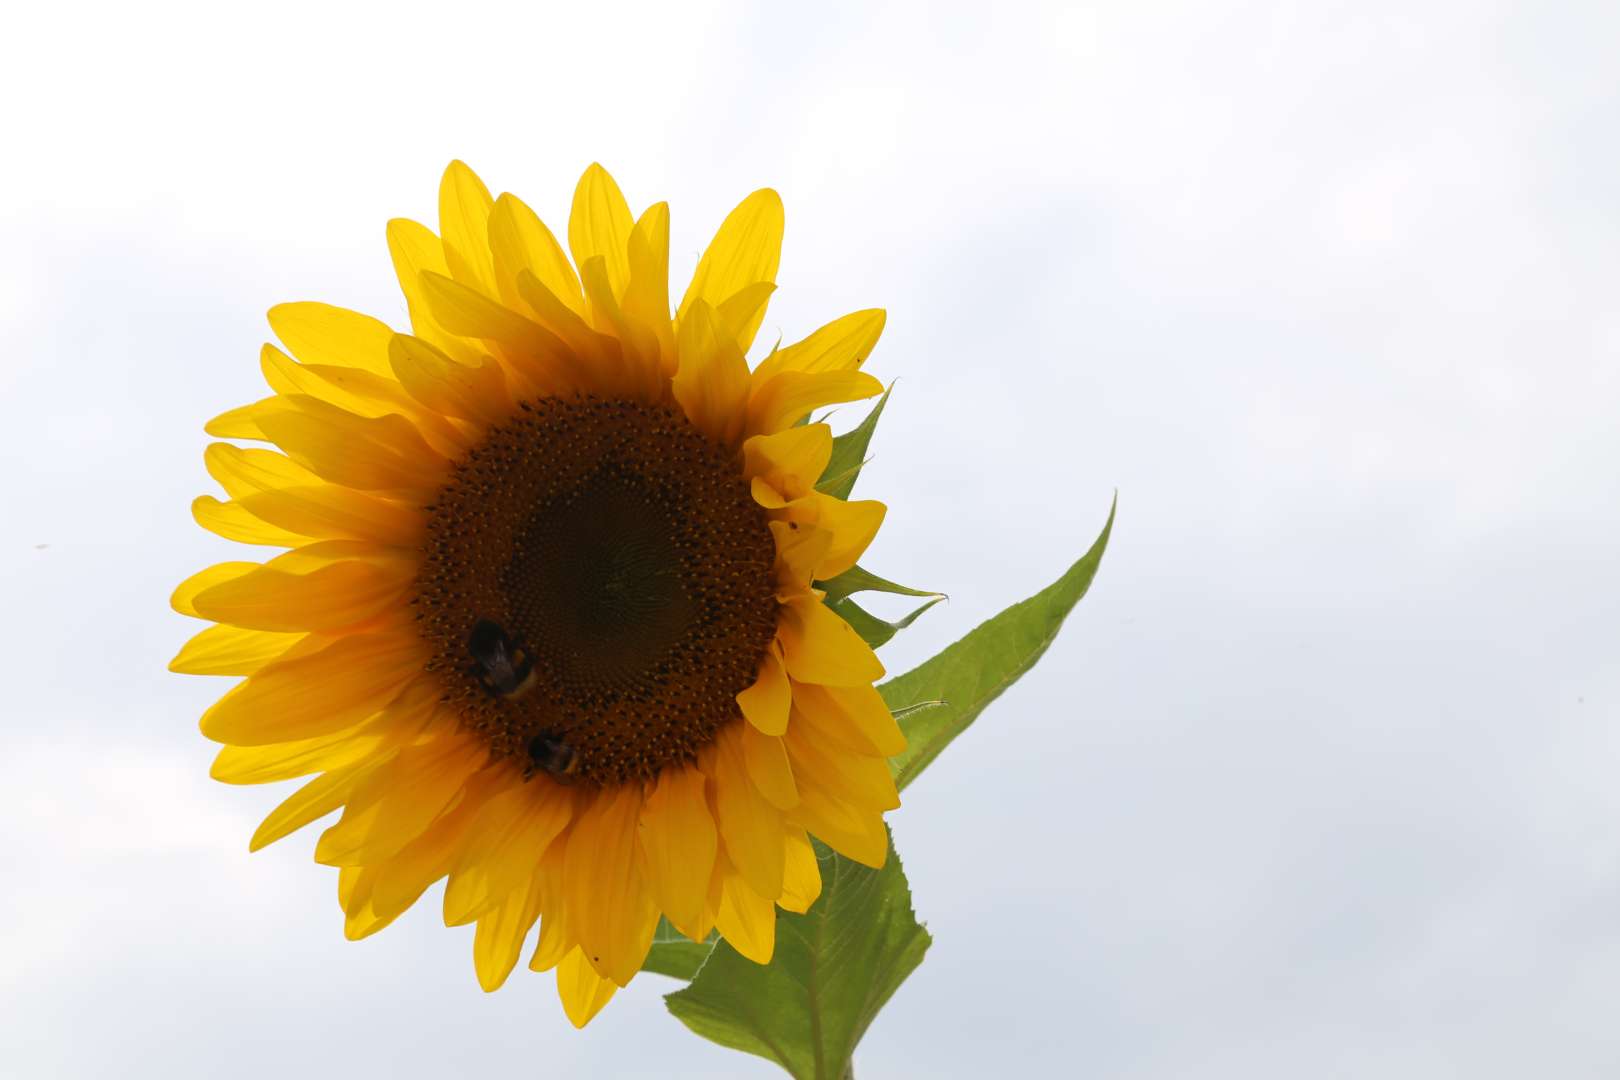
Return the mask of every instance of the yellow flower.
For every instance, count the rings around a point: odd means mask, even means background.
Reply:
[[[882,386],[859,369],[884,327],[882,310],[856,311],[769,355],[751,371],[745,360],[775,286],[784,216],[775,191],[752,193],[723,222],[672,317],[667,282],[669,209],[661,202],[634,219],[613,178],[593,164],[577,185],[564,249],[530,208],[509,193],[495,200],[469,167],[452,162],[440,187],[440,235],[410,220],[389,222],[387,240],[410,313],[410,335],[365,315],[313,302],[275,306],[268,321],[289,352],[265,344],[261,364],[273,396],[217,417],[206,429],[219,438],[269,442],[279,450],[211,444],[204,460],[228,499],[198,498],[196,520],[226,539],[291,549],[264,562],[226,562],[193,575],[173,595],[176,610],[214,623],[180,650],[173,671],[246,677],[202,716],[202,733],[223,744],[211,775],[230,784],[314,776],[268,816],[251,841],[254,850],[341,808],[316,845],[316,860],[336,867],[347,936],[358,940],[389,924],[442,878],[446,924],[476,923],[474,966],[486,991],[505,981],[537,921],[533,970],[554,969],[567,1016],[582,1027],[643,964],[660,914],[694,940],[717,928],[741,953],[763,964],[774,951],[775,906],[802,913],[820,893],[810,833],[860,863],[881,865],[887,848],[881,813],[899,804],[886,762],[905,742],[873,685],[882,665],[813,585],[853,566],[884,518],[881,502],[846,502],[815,490],[833,447],[827,425],[802,422],[814,408],[874,396]]]

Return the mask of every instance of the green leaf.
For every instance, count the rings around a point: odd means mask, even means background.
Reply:
[[[930,591],[920,590],[900,585],[871,573],[858,565],[830,579],[816,582],[815,587],[824,591],[827,603],[833,603],[861,591],[875,591],[917,597],[931,597],[942,598],[944,594]]]
[[[1001,612],[920,666],[878,687],[888,706],[897,713],[921,702],[944,701],[945,705],[908,712],[902,725],[908,741],[907,748],[889,762],[899,787],[904,788],[998,696],[1031,668],[1054,640],[1066,616],[1088,590],[1107,545],[1114,520],[1114,506],[1095,544],[1060,578],[1039,593]]]
[[[655,931],[652,947],[640,969],[689,981],[707,960],[719,938],[713,931],[704,942],[695,942],[679,932],[662,916]]]
[[[875,428],[892,390],[892,385],[885,391],[871,411],[859,425],[849,432],[834,438],[831,458],[817,485],[817,490],[840,499],[847,499],[866,460],[865,455]]]
[[[896,622],[889,622],[874,616],[848,598],[829,603],[830,608],[837,613],[874,649],[879,647],[891,639],[900,631],[908,627],[926,611],[946,597],[936,594],[926,602]]]
[[[774,960],[768,965],[753,964],[722,940],[688,987],[665,996],[669,1011],[696,1033],[717,1043],[775,1061],[797,1080],[842,1080],[851,1072],[854,1049],[881,1007],[922,960],[932,938],[914,917],[908,885],[891,839],[887,860],[882,870],[871,870],[815,844],[824,885],[822,894],[806,915],[778,912]]]

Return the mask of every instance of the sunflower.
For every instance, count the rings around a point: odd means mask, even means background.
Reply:
[[[199,524],[228,540],[288,549],[264,562],[228,561],[191,576],[172,597],[178,612],[213,622],[180,650],[173,671],[246,677],[203,714],[201,732],[223,745],[210,773],[234,785],[310,778],[268,816],[250,841],[255,850],[340,809],[314,848],[317,862],[336,867],[346,936],[359,940],[388,925],[442,878],[446,925],[476,924],[473,963],[486,991],[504,983],[538,922],[531,969],[554,970],[566,1015],[582,1027],[644,964],[660,916],[695,941],[717,930],[742,954],[763,964],[773,955],[776,908],[803,913],[821,891],[811,834],[853,860],[879,867],[888,849],[882,813],[899,805],[886,760],[905,743],[873,683],[884,670],[866,642],[824,602],[816,584],[853,567],[885,517],[881,502],[841,500],[817,490],[833,449],[828,426],[805,421],[815,408],[875,396],[882,384],[859,369],[884,327],[882,310],[856,311],[747,366],[778,268],[784,211],[774,190],[755,191],[724,219],[672,317],[668,289],[669,208],[660,202],[635,218],[610,174],[593,164],[577,184],[564,248],[530,208],[509,193],[495,199],[468,166],[453,162],[440,184],[440,234],[407,219],[389,222],[386,239],[410,315],[408,335],[363,314],[310,301],[273,307],[268,322],[287,351],[265,344],[260,362],[272,396],[216,417],[205,430],[222,439],[266,442],[276,449],[211,444],[204,462],[228,498],[200,497],[192,508]]]

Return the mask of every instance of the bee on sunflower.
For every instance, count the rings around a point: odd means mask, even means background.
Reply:
[[[822,889],[812,835],[851,860],[881,867],[889,844],[882,814],[900,804],[887,761],[906,741],[874,684],[885,672],[865,640],[824,603],[820,583],[852,568],[881,525],[886,507],[817,490],[834,448],[828,425],[806,421],[816,408],[877,396],[883,386],[861,369],[885,325],[881,309],[851,313],[747,366],[778,267],[784,214],[775,191],[754,192],[726,217],[671,314],[666,203],[634,216],[614,180],[595,164],[579,180],[563,246],[530,208],[510,193],[497,198],[458,161],[442,177],[439,234],[409,220],[390,221],[386,239],[409,311],[409,334],[355,312],[309,301],[273,307],[261,364],[272,395],[213,419],[210,435],[274,448],[209,445],[204,462],[227,496],[194,502],[196,521],[226,539],[288,550],[263,562],[222,562],[187,579],[172,597],[176,611],[213,623],[181,648],[173,671],[246,677],[202,715],[202,733],[222,744],[211,775],[234,785],[311,777],[265,819],[251,841],[255,850],[340,809],[315,846],[316,861],[336,867],[347,936],[358,940],[387,926],[441,879],[447,925],[475,924],[474,969],[487,991],[504,983],[538,922],[530,968],[554,971],[566,1015],[581,1027],[641,970],[660,917],[697,942],[716,930],[742,955],[765,964],[773,954],[777,908],[804,913]]]

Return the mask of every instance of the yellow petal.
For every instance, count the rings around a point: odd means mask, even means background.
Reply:
[[[203,734],[214,741],[249,746],[311,738],[349,727],[384,708],[422,668],[422,644],[401,635],[373,634],[347,636],[312,654],[266,665],[210,708],[200,720]]]
[[[352,791],[342,818],[322,835],[315,850],[315,861],[334,866],[361,865],[383,862],[422,835],[429,825],[457,798],[468,780],[488,758],[488,747],[478,738],[456,733],[407,746]]]
[[[237,502],[222,502],[207,495],[194,500],[191,507],[194,519],[205,529],[229,540],[243,543],[287,547],[293,547],[309,542],[312,537],[280,528],[259,518]]]
[[[417,573],[414,559],[380,554],[370,557],[347,558],[321,565],[307,572],[290,572],[277,566],[280,560],[207,588],[193,596],[192,606],[201,617],[245,628],[276,631],[330,630],[354,625],[396,606]],[[326,541],[305,549],[350,543],[346,541]]]
[[[761,964],[769,963],[774,951],[776,915],[773,901],[758,895],[740,874],[730,871],[722,880],[716,924],[722,936],[744,957]]]
[[[563,879],[567,842],[566,836],[560,836],[547,848],[536,877],[541,896],[542,926],[529,966],[532,971],[546,971],[557,966],[575,946],[572,936],[568,933]]]
[[[434,883],[448,874],[469,834],[471,826],[489,796],[508,777],[497,769],[487,768],[469,780],[460,799],[418,838],[381,865],[370,902],[379,916],[394,917],[406,910]]]
[[[690,936],[699,925],[717,848],[717,834],[705,792],[706,776],[694,767],[666,768],[641,808],[639,827],[640,844],[645,858],[649,886],[657,903],[673,925]]]
[[[458,857],[445,890],[444,915],[447,925],[455,925],[477,918],[522,884],[535,870],[548,847],[567,827],[574,814],[574,799],[569,791],[549,781],[537,778],[526,783],[520,781],[489,798],[469,829],[469,840]],[[517,780],[515,773],[509,777],[509,784]]]
[[[268,783],[341,768],[380,754],[391,753],[404,740],[401,734],[381,729],[368,721],[314,738],[251,747],[227,745],[221,748],[210,769],[210,777],[221,782],[233,784],[251,784]]]
[[[751,726],[768,735],[780,736],[786,729],[792,699],[791,692],[779,647],[773,643],[762,659],[758,677],[752,686],[738,694],[736,700],[744,716]]]
[[[741,289],[715,307],[720,324],[729,338],[740,342],[743,335],[763,317],[765,308],[776,288],[774,282],[756,282]]]
[[[886,515],[886,505],[876,500],[845,501],[816,491],[810,497],[816,505],[817,528],[831,532],[833,539],[816,572],[817,580],[828,580],[853,567],[874,538]]]
[[[812,787],[841,801],[866,810],[882,811],[898,808],[900,802],[894,781],[885,759],[879,756],[852,753],[823,734],[816,725],[805,721],[802,711],[796,711],[785,742],[795,773],[803,778],[803,788]]]
[[[648,208],[632,229],[628,244],[630,279],[620,306],[627,319],[649,331],[656,340],[661,367],[665,374],[673,374],[676,360],[675,339],[669,313],[668,278],[669,212],[667,203],[660,202]]]
[[[727,445],[733,445],[740,437],[746,418],[749,384],[748,370],[742,353],[717,324],[717,316],[707,303],[699,301],[687,312],[680,325],[678,344],[678,367],[671,384],[672,392],[693,424],[715,441]]]
[[[564,879],[570,931],[575,934],[592,968],[622,986],[627,984],[645,959],[657,921],[657,909],[639,867],[636,830],[643,793],[638,785],[629,784],[601,791],[574,824],[566,851]]]
[[[297,302],[277,305],[269,310],[268,317],[272,330],[292,354],[304,363],[358,368],[380,375],[389,375],[387,344],[394,331],[381,321],[360,313],[318,302]]]
[[[218,585],[230,582],[262,569],[262,564],[242,561],[231,561],[211,566],[192,575],[177,586],[171,596],[171,605],[178,613],[198,618],[208,618],[195,608],[195,598],[202,593]]]
[[[247,629],[224,625],[213,625],[193,636],[169,664],[169,670],[186,674],[250,675],[282,655],[306,636],[299,633],[281,633]]]
[[[416,546],[426,525],[421,511],[344,487],[317,483],[309,487],[288,488],[246,495],[236,500],[244,509],[263,520],[309,537],[321,539],[349,539],[402,548]]]
[[[493,200],[486,186],[465,163],[454,159],[446,169],[441,181],[439,195],[440,229],[448,270],[455,279],[490,296],[498,296],[488,235]]]
[[[784,222],[783,206],[777,192],[763,188],[748,196],[727,216],[699,262],[677,315],[683,321],[694,302],[702,300],[713,306],[718,306],[746,286],[761,282],[774,282],[779,265]],[[736,342],[744,353],[751,344],[764,315],[763,305],[750,320],[739,329]]]
[[[317,477],[282,454],[262,448],[241,448],[228,443],[212,443],[205,449],[204,460],[206,469],[232,499],[239,499],[245,495],[287,487],[306,486],[320,483]]]
[[[798,681],[837,686],[853,686],[874,681],[884,675],[884,668],[870,648],[851,626],[812,595],[799,598],[783,606],[778,633],[789,674]]]
[[[794,427],[773,434],[751,437],[744,445],[744,476],[763,480],[788,500],[800,499],[810,493],[826,469],[831,457],[833,442],[830,428],[827,424],[817,423]]]
[[[881,813],[863,810],[839,803],[806,785],[800,805],[792,811],[794,822],[803,826],[838,853],[857,862],[875,869],[883,866],[886,860],[888,840]]]
[[[795,371],[784,371],[756,384],[749,402],[748,432],[768,434],[777,432],[792,426],[812,410],[821,406],[873,397],[882,392],[882,384],[874,377],[858,371],[838,371],[811,373]]]
[[[789,371],[813,373],[854,370],[859,368],[875,346],[883,330],[886,318],[882,309],[868,309],[846,315],[820,328],[801,341],[775,351],[760,364],[754,373],[754,386],[760,386],[779,373]]]
[[[581,947],[575,947],[557,966],[557,987],[566,1014],[575,1027],[581,1029],[603,1008],[616,992],[617,987],[613,982],[598,975],[585,958]]]
[[[478,337],[496,347],[515,373],[528,381],[542,394],[564,393],[588,384],[587,374],[581,370],[578,357],[553,333],[516,312],[445,276],[430,272],[422,274],[422,293],[437,319],[446,326],[469,337]],[[469,367],[476,366],[476,361],[464,361]]]
[[[516,309],[523,298],[516,283],[523,272],[529,273],[568,309],[577,314],[584,313],[583,297],[577,274],[552,232],[534,212],[518,198],[508,193],[497,198],[489,223],[490,242],[501,299],[509,307]]]
[[[822,885],[817,857],[803,828],[789,828],[786,832],[786,848],[783,895],[777,902],[783,909],[802,914],[808,911],[820,894]]]
[[[429,272],[449,276],[451,271],[445,256],[444,244],[437,235],[419,223],[405,219],[394,219],[387,224],[387,241],[400,287],[406,298],[414,335],[430,342],[459,361],[472,363],[477,352],[456,334],[440,325],[433,313],[423,290],[422,275]],[[383,357],[387,358],[385,341]]]
[[[870,685],[835,687],[796,683],[792,689],[793,703],[802,717],[829,738],[855,753],[891,757],[905,750],[906,739],[878,690]]]
[[[540,915],[539,890],[532,881],[528,885],[513,890],[501,905],[478,920],[474,944],[474,964],[480,985],[487,993],[499,989],[515,966],[527,935]]]
[[[256,851],[337,809],[343,803],[352,787],[377,764],[368,762],[324,774],[301,787],[273,810],[258,827],[250,841],[249,850]]]
[[[444,415],[472,421],[486,426],[496,424],[509,417],[515,408],[501,365],[492,358],[480,357],[477,366],[468,366],[453,359],[425,340],[406,335],[395,335],[390,344],[390,358],[394,373],[407,392],[424,406]]]
[[[774,520],[768,523],[778,550],[775,576],[779,596],[804,593],[816,576],[815,571],[824,561],[834,539],[832,532],[802,527],[796,522]],[[765,483],[756,478],[756,483]]]
[[[788,756],[781,738],[761,733],[750,725],[741,725],[741,741],[749,777],[766,800],[779,809],[788,810],[798,803],[799,798]]]
[[[311,397],[284,397],[283,407],[258,416],[259,427],[296,462],[330,482],[364,490],[420,497],[436,492],[449,468],[449,461],[429,447],[415,427],[401,416],[362,417]]]
[[[598,256],[586,261],[579,270],[593,322],[600,329],[610,332],[619,339],[623,372],[632,394],[646,400],[656,400],[661,394],[665,377],[657,342],[651,331],[627,317],[611,290],[605,260]]]
[[[392,374],[382,375],[356,368],[298,363],[270,345],[265,345],[261,355],[261,368],[269,385],[282,396],[306,395],[362,417],[378,417],[396,414],[409,420],[433,446],[459,451],[465,447],[465,438],[438,414],[411,397]]]
[[[732,725],[720,731],[712,745],[712,753],[703,760],[712,771],[716,820],[730,862],[747,880],[755,892],[773,902],[781,893],[784,853],[780,812],[760,791],[749,774],[742,743],[743,727]]]
[[[267,408],[281,408],[280,396],[273,396],[250,404],[229,410],[209,420],[204,426],[204,430],[209,434],[219,438],[258,440],[262,441],[268,439],[259,427],[258,418]]]
[[[568,228],[569,245],[576,265],[582,269],[591,258],[603,258],[606,278],[615,299],[622,296],[629,283],[630,274],[628,244],[634,221],[630,209],[615,181],[600,164],[592,163],[582,176],[576,188]]]

